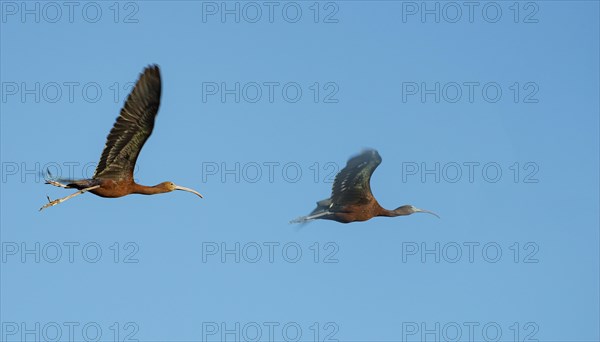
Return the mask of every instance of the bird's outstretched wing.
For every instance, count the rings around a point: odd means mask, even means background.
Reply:
[[[374,171],[382,160],[378,152],[371,149],[364,151],[358,155],[349,159],[345,167],[336,175],[332,189],[331,200],[334,206],[342,206],[354,204],[365,204],[370,202],[373,197],[370,186],[370,178]]]
[[[152,132],[156,115],[159,107],[161,94],[161,81],[159,67],[155,64],[144,69],[132,91],[129,95],[116,121],[107,138],[106,144],[97,167],[93,178],[123,179],[128,178],[133,179],[133,170],[140,151]]]

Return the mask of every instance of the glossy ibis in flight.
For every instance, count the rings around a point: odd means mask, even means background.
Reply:
[[[70,180],[54,180],[48,179],[45,183],[64,188],[80,190],[71,195],[51,201],[48,196],[48,203],[39,209],[41,210],[59,204],[69,199],[88,191],[98,196],[112,198],[120,197],[131,194],[140,194],[151,195],[180,190],[191,192],[201,197],[203,196],[195,190],[176,185],[169,181],[153,186],[145,186],[135,183],[133,177],[134,167],[140,151],[152,132],[159,107],[161,94],[161,79],[158,65],[151,65],[144,70],[126,101],[114,125],[107,138],[106,144],[92,179]]]
[[[317,219],[325,219],[345,223],[360,221],[365,221],[377,216],[391,217],[408,215],[419,212],[431,214],[439,218],[437,214],[427,210],[419,209],[411,205],[405,205],[392,210],[382,208],[372,194],[370,186],[370,179],[374,171],[382,160],[378,152],[372,149],[364,151],[360,154],[348,160],[347,165],[336,175],[332,189],[332,193],[330,198],[317,202],[317,207],[309,215],[297,218],[289,223],[303,223]]]

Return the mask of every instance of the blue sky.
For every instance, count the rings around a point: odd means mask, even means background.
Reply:
[[[310,341],[406,340],[599,341],[599,163],[598,2],[589,1],[495,2],[454,3],[385,1],[293,2],[215,2],[167,1],[42,3],[1,1],[1,135],[1,340],[189,341],[245,340]],[[153,185],[166,180],[199,190],[205,199],[185,193],[105,199],[86,194],[39,213],[47,195],[56,199],[72,192],[43,184],[39,174],[47,168],[62,176],[90,177],[112,126],[131,85],[145,66],[156,62],[161,67],[163,86],[162,100],[154,132],[141,153],[134,177],[142,184]],[[372,177],[372,191],[385,208],[409,204],[437,212],[442,219],[427,215],[376,219],[351,225],[318,220],[299,230],[287,221],[311,211],[316,201],[329,197],[332,175],[364,147],[376,148],[384,160]]]

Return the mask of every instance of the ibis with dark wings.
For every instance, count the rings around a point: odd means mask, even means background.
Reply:
[[[69,180],[49,179],[45,183],[60,187],[70,189],[77,189],[78,191],[68,196],[54,200],[48,199],[49,203],[40,208],[40,210],[59,204],[78,195],[89,192],[102,197],[114,198],[132,194],[154,195],[179,190],[187,191],[202,197],[200,193],[192,189],[177,185],[167,181],[154,186],[146,186],[135,183],[133,177],[134,167],[140,151],[152,132],[159,107],[161,94],[161,80],[159,66],[153,65],[148,67],[143,71],[121,110],[120,114],[108,136],[106,144],[92,179]]]
[[[336,175],[332,189],[332,193],[330,198],[317,202],[317,206],[309,215],[297,218],[289,223],[303,223],[318,219],[332,220],[343,223],[365,221],[378,216],[392,217],[410,215],[414,213],[428,213],[440,218],[437,214],[427,210],[417,208],[411,205],[404,205],[392,210],[385,209],[381,207],[371,192],[370,183],[371,176],[382,160],[378,151],[369,149],[350,159],[345,167]]]

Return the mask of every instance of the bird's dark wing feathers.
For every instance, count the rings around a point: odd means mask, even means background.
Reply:
[[[341,206],[353,204],[362,204],[369,203],[373,197],[370,186],[370,180],[371,176],[382,160],[377,151],[373,150],[367,150],[350,159],[347,163],[346,167],[337,174],[333,185],[331,199],[335,206]]]
[[[144,70],[128,98],[107,138],[106,144],[93,178],[105,178],[114,179],[133,178],[133,170],[140,151],[152,132],[156,115],[159,107],[161,94],[161,81],[159,67],[154,65],[148,67]]]

